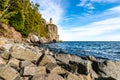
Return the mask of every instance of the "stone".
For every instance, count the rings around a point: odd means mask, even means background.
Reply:
[[[81,60],[83,61],[73,62],[75,61],[70,61],[69,64],[71,68],[71,72],[75,73],[84,74],[88,74],[90,72],[91,66],[91,62],[86,60]]]
[[[9,44],[4,44],[3,49],[4,47],[6,51],[9,51],[13,45],[14,44],[7,43]]]
[[[56,63],[56,60],[54,59],[55,58],[49,55],[44,55],[39,64],[40,66],[44,66],[49,63]]]
[[[69,73],[66,80],[81,80],[77,75],[70,73]]]
[[[46,80],[46,76],[48,75],[42,74],[37,74],[36,76],[35,74],[31,80]]]
[[[42,56],[42,53],[36,54],[38,53],[35,53],[32,51],[28,49],[27,50],[21,49],[18,49],[14,50],[12,53],[11,51],[11,56],[18,59],[23,60],[36,61]]]
[[[64,78],[59,75],[55,74],[49,74],[47,78],[45,79],[48,80],[66,80]]]
[[[87,56],[86,58],[91,61],[96,61],[96,58],[93,56]]]
[[[0,56],[5,59],[8,60],[10,59],[10,53],[5,51],[6,52],[1,53],[1,55]]]
[[[20,80],[19,73],[14,69],[8,66],[1,66],[0,69],[0,77],[4,79],[5,80]]]
[[[65,74],[66,73],[65,69],[62,68],[56,64],[52,63],[48,63],[46,66],[46,69],[52,74]]]
[[[31,32],[28,36],[28,40],[29,40],[34,43],[37,42],[39,42],[39,38],[36,34],[32,33]]]
[[[14,58],[11,58],[8,63],[10,66],[18,70],[19,70],[20,62],[20,61]]]
[[[28,66],[26,67],[24,67],[24,71],[23,75],[26,76],[33,75],[42,74],[46,74],[46,68],[43,66],[36,67]]]
[[[3,46],[5,43],[5,41],[1,40],[0,41],[0,47],[4,47]]]
[[[22,68],[28,66],[36,67],[34,66],[37,66],[30,61],[26,60],[25,61],[21,61],[21,63],[20,67]]]
[[[6,65],[7,62],[2,58],[0,56],[0,65]]]
[[[69,64],[69,61],[73,61],[78,62],[82,60],[80,57],[68,54],[64,54],[60,53],[61,54],[55,54],[55,58],[60,61],[66,64]]]
[[[100,62],[98,65],[98,70],[99,68],[98,73],[103,77],[111,77],[117,80],[119,80],[120,78],[119,74],[120,76],[120,62],[116,61],[103,61],[105,62]]]
[[[85,75],[81,75],[80,73],[79,78],[81,80],[93,80],[90,75],[91,74]]]

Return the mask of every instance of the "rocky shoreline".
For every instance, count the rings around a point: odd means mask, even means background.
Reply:
[[[116,61],[104,60],[98,60],[94,57],[93,56],[89,56],[82,58],[74,55],[66,54],[62,53],[56,54],[48,49],[45,49],[41,47],[35,45],[31,43],[23,42],[25,41],[20,42],[16,42],[12,40],[5,38],[0,38],[0,80],[120,80],[120,62]]]

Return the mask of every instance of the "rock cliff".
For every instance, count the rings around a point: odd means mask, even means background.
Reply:
[[[47,26],[48,36],[51,41],[59,41],[58,29],[56,25],[52,23],[52,18],[50,18],[50,21],[48,25],[47,23]]]

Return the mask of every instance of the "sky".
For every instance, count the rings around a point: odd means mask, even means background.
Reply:
[[[60,40],[67,41],[120,41],[120,0],[30,0],[33,1],[35,3],[39,3],[40,5],[39,10],[43,17],[44,18],[49,22],[50,17],[51,18],[53,19],[53,23],[57,25],[59,30],[58,30],[60,38]]]

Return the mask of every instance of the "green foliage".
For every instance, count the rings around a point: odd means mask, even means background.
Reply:
[[[9,24],[15,28],[15,29],[23,34],[23,36],[29,36],[27,35],[31,32],[35,32],[40,36],[48,37],[47,36],[46,22],[45,19],[42,18],[40,12],[39,14],[38,6],[39,8],[39,4],[34,4],[29,1],[31,0],[0,0],[0,22],[2,22],[8,24]]]

